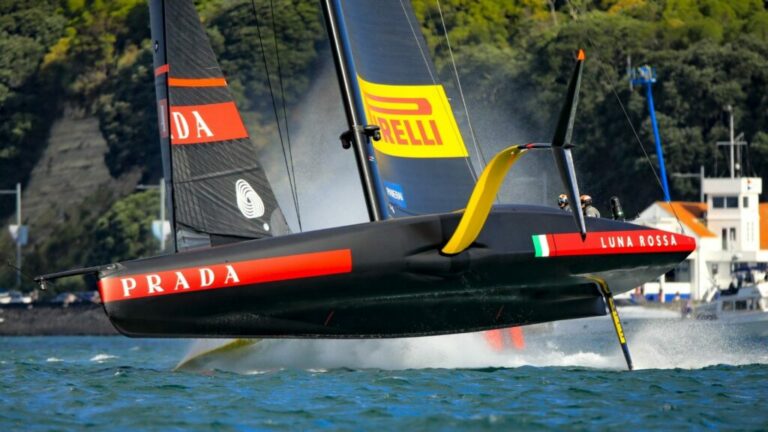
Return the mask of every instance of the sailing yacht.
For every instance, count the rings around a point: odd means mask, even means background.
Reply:
[[[125,335],[144,337],[182,337],[371,338],[431,335],[475,331],[605,314],[608,307],[630,363],[611,294],[627,291],[674,268],[696,247],[692,237],[607,219],[583,217],[581,213],[527,205],[494,205],[496,194],[508,170],[528,152],[552,152],[570,202],[578,202],[579,191],[574,169],[571,142],[585,53],[579,50],[552,142],[515,144],[498,153],[479,174],[475,172],[443,86],[437,80],[434,66],[410,5],[400,1],[364,0],[322,0],[322,5],[347,122],[339,125],[341,147],[353,149],[370,222],[308,232],[290,232],[191,0],[150,0],[156,94],[164,174],[177,254],[167,255],[45,275],[39,281],[86,273],[97,274],[105,311],[117,329]]]

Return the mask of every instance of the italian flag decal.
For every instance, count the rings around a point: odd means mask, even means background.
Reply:
[[[547,235],[533,235],[532,237],[535,250],[535,257],[549,257],[549,246],[547,240]]]
[[[677,252],[692,252],[696,246],[695,239],[684,235],[658,230],[643,230],[591,232],[587,233],[586,239],[582,240],[580,233],[564,233],[533,235],[532,240],[535,252],[535,257],[540,258],[560,256],[631,254]]]

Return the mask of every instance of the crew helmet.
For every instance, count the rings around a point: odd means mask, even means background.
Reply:
[[[568,206],[568,198],[566,194],[560,194],[558,197],[558,206],[561,207],[565,207],[567,204]]]
[[[583,193],[580,197],[580,201],[582,206],[588,206],[592,204],[592,200],[591,196],[584,194]]]

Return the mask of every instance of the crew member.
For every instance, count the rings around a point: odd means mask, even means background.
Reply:
[[[571,209],[568,200],[568,198],[566,194],[560,194],[558,198],[558,207],[562,210],[569,211],[570,213]]]
[[[584,215],[587,217],[600,217],[600,213],[596,208],[592,206],[592,200],[591,196],[585,194],[580,196],[581,207]]]

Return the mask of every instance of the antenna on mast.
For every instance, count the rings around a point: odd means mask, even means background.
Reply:
[[[741,177],[742,169],[740,147],[747,145],[747,142],[743,140],[744,136],[743,132],[734,137],[734,125],[733,108],[731,104],[727,105],[725,110],[729,113],[729,141],[719,141],[715,144],[718,146],[729,146],[730,150],[730,178]]]

